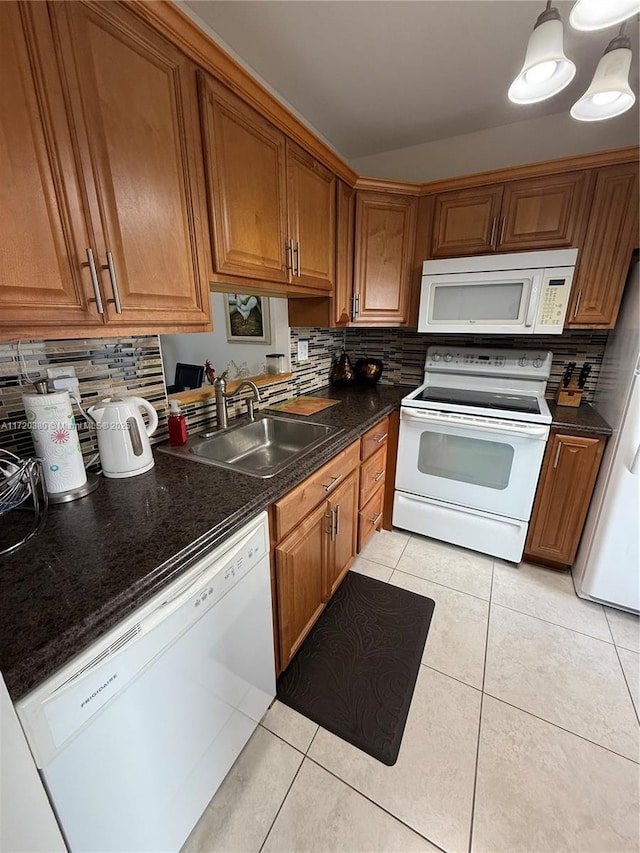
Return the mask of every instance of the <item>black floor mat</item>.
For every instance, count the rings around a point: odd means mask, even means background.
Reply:
[[[435,604],[432,600],[386,583],[350,571],[277,684],[277,698],[284,703],[343,739],[388,765],[396,762],[425,643]]]

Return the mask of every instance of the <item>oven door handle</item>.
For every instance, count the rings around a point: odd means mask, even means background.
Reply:
[[[401,418],[452,427],[460,427],[470,429],[481,429],[486,431],[508,435],[517,435],[535,438],[547,438],[549,428],[545,425],[523,425],[513,426],[495,422],[483,422],[474,417],[468,420],[448,417],[416,409],[403,408],[401,410]]]

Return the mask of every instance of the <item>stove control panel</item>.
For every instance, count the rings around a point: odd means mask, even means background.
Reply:
[[[552,353],[547,351],[514,349],[495,349],[471,347],[456,347],[435,345],[428,348],[425,368],[425,372],[451,372],[467,374],[479,374],[501,376],[518,376],[522,378],[546,379],[551,372]]]

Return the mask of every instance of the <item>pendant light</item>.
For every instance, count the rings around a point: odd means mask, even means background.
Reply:
[[[629,85],[628,78],[632,55],[630,39],[623,34],[624,23],[619,35],[610,42],[598,64],[590,86],[584,94],[572,107],[570,113],[573,118],[580,121],[599,121],[612,118],[625,112],[632,107],[635,101],[635,96]]]
[[[535,103],[551,97],[566,87],[572,80],[576,72],[575,65],[565,56],[563,48],[563,25],[557,8],[551,8],[551,0],[548,0],[545,10],[538,18],[528,43],[524,64],[520,72],[509,88],[508,97],[513,103],[524,104]]]
[[[587,31],[593,31],[603,29],[615,25],[640,12],[640,2],[636,0],[592,0],[577,0],[571,11],[569,20],[572,27],[578,30]]]

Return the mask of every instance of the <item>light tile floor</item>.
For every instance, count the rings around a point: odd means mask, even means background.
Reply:
[[[440,850],[518,853],[619,853],[640,850],[640,707],[640,625],[639,618],[577,598],[569,575],[522,563],[519,567],[416,535],[383,531],[372,538],[352,569],[432,598],[436,604],[397,764],[388,768],[277,701],[270,708],[185,845],[184,852],[354,853]]]

